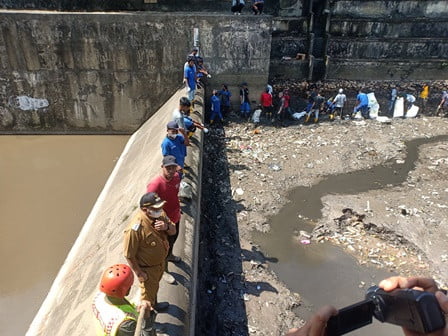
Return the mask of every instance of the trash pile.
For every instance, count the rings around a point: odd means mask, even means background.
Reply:
[[[366,214],[361,214],[349,208],[342,209],[342,216],[335,218],[330,222],[316,226],[310,235],[311,241],[318,242],[328,241],[342,246],[352,254],[356,254],[361,264],[371,264],[392,270],[400,268],[401,271],[408,269],[410,274],[415,274],[415,267],[420,268],[425,268],[427,262],[418,248],[401,235],[386,228],[370,222],[365,222]]]

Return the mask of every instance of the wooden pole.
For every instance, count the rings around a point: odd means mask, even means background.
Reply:
[[[140,336],[142,327],[142,325],[145,313],[145,306],[144,306],[142,307],[141,307],[137,321],[136,330],[135,328],[134,336]]]

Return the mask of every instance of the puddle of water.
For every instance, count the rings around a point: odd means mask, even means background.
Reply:
[[[429,139],[417,139],[407,143],[407,156],[404,163],[389,162],[383,166],[376,166],[369,170],[331,176],[314,186],[296,188],[291,191],[288,198],[290,202],[283,207],[276,216],[270,219],[271,230],[268,234],[254,233],[254,240],[259,243],[262,251],[271,258],[277,258],[278,262],[270,264],[275,273],[291,290],[300,293],[304,304],[298,310],[299,315],[308,318],[315,309],[326,304],[331,304],[338,308],[343,307],[362,300],[368,287],[393,274],[385,270],[359,265],[355,258],[347,254],[340,248],[327,243],[313,243],[309,245],[301,245],[294,237],[294,230],[304,230],[310,232],[314,225],[300,218],[299,214],[317,222],[321,215],[322,204],[321,199],[324,195],[333,194],[353,194],[400,184],[405,181],[408,172],[414,168],[419,146],[426,143],[448,140],[448,135]],[[372,326],[363,328],[352,333],[352,335],[402,335],[401,329],[395,326],[380,323],[376,321]],[[361,282],[365,282],[365,286],[361,286]]]
[[[129,137],[125,136],[0,136],[0,234],[0,252],[3,272],[0,278],[0,324],[5,335],[24,335],[50,287],[52,282],[70,249]]]

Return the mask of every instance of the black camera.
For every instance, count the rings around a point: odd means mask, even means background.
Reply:
[[[377,286],[372,286],[367,291],[365,300],[341,309],[337,315],[330,318],[327,325],[327,336],[333,336],[342,335],[372,323],[372,316],[381,322],[385,322],[401,326],[419,333],[429,333],[442,328],[445,326],[445,318],[434,294],[417,290],[409,289],[398,289],[390,292],[386,292]]]

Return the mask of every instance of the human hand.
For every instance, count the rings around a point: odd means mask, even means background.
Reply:
[[[144,317],[145,319],[150,317],[151,311],[153,311],[154,310],[152,306],[150,301],[145,300],[141,300],[140,304],[137,306],[137,310],[140,314],[143,308],[144,310]]]
[[[158,231],[165,231],[167,228],[167,223],[163,222],[165,221],[160,220],[156,220],[154,224],[155,229]]]
[[[379,287],[387,291],[391,291],[398,288],[403,289],[409,288],[427,291],[430,292],[435,293],[438,289],[436,282],[432,278],[414,277],[407,278],[399,276],[394,276],[383,280],[379,283]]]
[[[145,272],[141,271],[140,271],[136,273],[137,276],[139,281],[141,282],[145,282],[148,278],[147,274]]]
[[[448,314],[448,298],[446,295],[439,291],[436,283],[433,279],[429,278],[417,277],[406,278],[398,276],[394,276],[384,280],[379,283],[379,287],[387,291],[391,291],[395,289],[404,289],[409,288],[421,290],[429,292],[434,293],[441,309],[445,315]],[[448,324],[445,327],[427,335],[430,336],[448,336]],[[426,334],[419,333],[403,328],[404,335],[409,336],[422,336]]]
[[[294,328],[288,331],[288,333],[284,336],[324,336],[326,333],[326,326],[328,321],[332,316],[337,315],[337,310],[332,306],[325,306],[320,308],[304,326],[300,328]]]

